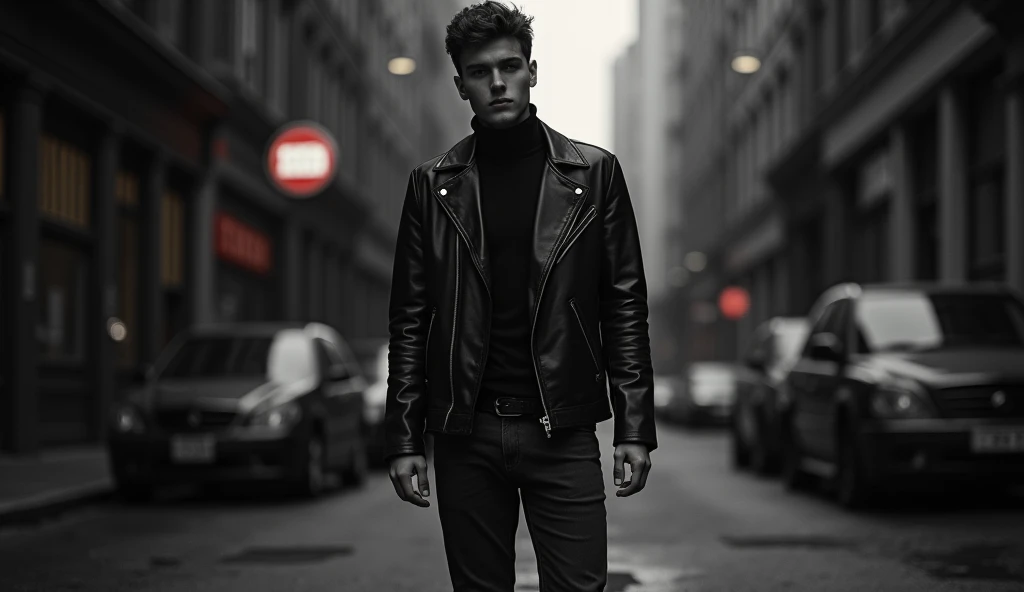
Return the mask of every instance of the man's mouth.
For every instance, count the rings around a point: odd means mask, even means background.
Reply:
[[[512,99],[506,98],[500,98],[502,99],[497,99],[491,102],[490,105],[492,106],[500,104],[509,103],[513,102]]]

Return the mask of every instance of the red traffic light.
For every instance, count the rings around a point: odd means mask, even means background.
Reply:
[[[743,288],[735,286],[731,286],[726,288],[719,294],[718,305],[721,312],[724,317],[731,320],[736,320],[741,318],[746,315],[750,307],[750,298],[748,292]]]

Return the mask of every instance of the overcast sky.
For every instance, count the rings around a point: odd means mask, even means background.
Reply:
[[[528,14],[533,15],[534,41],[532,58],[538,61],[538,83],[531,93],[531,101],[538,106],[538,116],[555,129],[572,138],[612,149],[613,124],[612,119],[612,70],[614,61],[637,37],[637,0],[511,0]]]

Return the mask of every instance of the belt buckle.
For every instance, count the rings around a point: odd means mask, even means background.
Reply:
[[[503,413],[501,409],[499,408],[499,404],[500,398],[496,398],[494,401],[494,406],[495,412],[498,416],[505,417],[518,417],[524,415],[521,413]]]

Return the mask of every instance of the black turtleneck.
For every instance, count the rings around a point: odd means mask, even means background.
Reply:
[[[509,128],[495,129],[482,126],[475,116],[471,122],[476,135],[476,159],[479,169],[483,220],[490,260],[493,309],[488,352],[478,405],[493,405],[493,396],[539,397],[538,387],[530,351],[530,320],[527,288],[529,281],[529,265],[532,254],[533,228],[539,190],[546,157],[545,142],[535,106],[531,103],[527,119]]]

